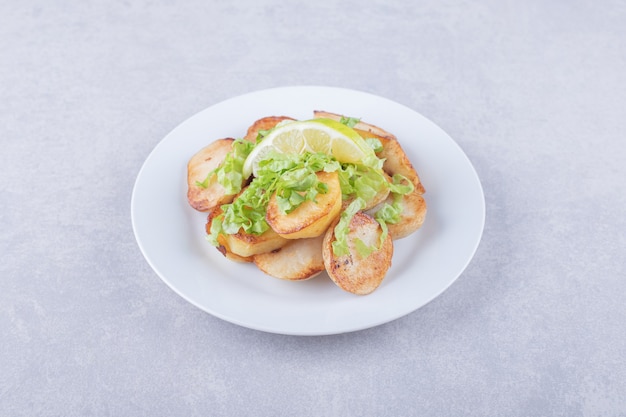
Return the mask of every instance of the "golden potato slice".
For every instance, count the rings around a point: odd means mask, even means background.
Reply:
[[[266,220],[272,229],[281,236],[288,239],[295,239],[316,237],[324,234],[330,223],[339,215],[342,204],[342,194],[338,174],[337,172],[326,172],[320,171],[316,174],[320,181],[328,185],[328,192],[325,194],[318,194],[315,201],[305,201],[293,211],[287,214],[283,214],[279,208],[275,194],[271,196],[267,207]]]
[[[349,255],[336,256],[333,251],[332,242],[336,240],[334,228],[339,218],[330,226],[324,237],[322,252],[325,268],[333,282],[345,291],[359,295],[365,295],[374,291],[381,283],[390,267],[393,253],[393,243],[389,234],[380,248],[363,258],[357,250],[356,242],[359,238],[365,245],[378,247],[382,229],[376,220],[369,215],[359,211],[352,218],[349,226],[348,239]]]
[[[223,236],[219,236],[217,241],[221,244],[217,248],[218,251],[228,259],[232,261],[244,263],[248,263],[253,261],[253,257],[251,256],[244,257],[236,254],[230,251],[229,247],[225,245],[225,240]],[[210,234],[211,226],[213,219],[218,215],[222,213],[222,209],[218,206],[211,210],[207,218],[207,222],[205,228],[207,234]]]
[[[383,168],[389,175],[399,174],[403,175],[413,183],[416,190],[424,195],[425,190],[416,171],[398,141],[396,136],[379,127],[365,122],[360,121],[352,128],[364,138],[375,138],[379,139],[384,149],[376,154],[378,157],[385,160]],[[319,118],[328,118],[339,121],[343,116],[338,114],[322,111],[314,111],[314,117]]]
[[[309,279],[317,275],[324,270],[324,264],[322,254],[322,243],[324,235],[313,238],[291,240],[283,247],[267,253],[259,254],[254,256],[254,262],[260,270],[269,275],[280,279],[297,281]]]
[[[215,175],[210,178],[206,188],[196,185],[196,182],[204,182],[208,174],[222,163],[231,150],[234,139],[230,138],[226,138],[217,140],[202,149],[192,156],[187,165],[187,179],[188,187],[187,196],[189,204],[195,209],[202,212],[208,211],[214,207],[223,204],[231,202],[235,196],[225,194],[224,188],[218,183]]]
[[[379,190],[375,196],[369,201],[366,204],[362,211],[366,211],[378,205],[386,200],[390,193],[389,188],[384,188]],[[354,198],[349,198],[342,201],[342,210],[346,209],[354,200]],[[384,174],[386,177],[387,181],[391,182],[393,180],[385,172]]]
[[[244,262],[251,262],[254,255],[275,250],[285,245],[289,241],[279,235],[270,228],[261,235],[256,235],[247,233],[242,230],[235,234],[220,234],[217,239],[219,244],[218,250],[224,254],[227,258],[237,258],[237,260]],[[207,233],[210,233],[211,224],[214,218],[222,213],[221,207],[216,207],[209,215],[206,227]]]
[[[402,196],[401,204],[402,206],[402,212],[400,216],[400,221],[394,224],[387,223],[389,233],[394,241],[408,236],[417,230],[423,225],[427,211],[427,205],[425,200],[418,190],[414,190],[413,192]],[[386,201],[367,211],[367,213],[373,216],[382,207],[384,203],[393,203],[394,196],[390,196]]]
[[[424,194],[425,190],[416,171],[400,144],[396,139],[378,138],[380,140],[383,147],[382,151],[378,152],[377,155],[379,158],[384,159],[383,170],[392,177],[395,174],[400,174],[404,176],[413,183],[415,190],[420,194]]]
[[[218,241],[236,255],[243,257],[249,257],[258,254],[267,252],[278,249],[286,244],[289,241],[279,235],[270,228],[267,231],[260,235],[249,234],[241,230],[238,233],[230,235],[220,235]],[[223,242],[221,239],[223,236]]]
[[[244,139],[253,143],[255,143],[260,130],[269,130],[276,126],[279,123],[285,120],[294,120],[293,118],[285,116],[268,116],[260,119],[254,122],[248,129]]]

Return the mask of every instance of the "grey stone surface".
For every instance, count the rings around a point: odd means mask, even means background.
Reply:
[[[626,221],[626,4],[622,1],[331,1],[123,1],[0,2],[0,416],[413,416],[626,416]],[[237,94],[277,86],[304,84],[338,86],[371,92],[405,104],[437,123],[460,144],[474,164],[485,189],[487,217],[483,241],[467,270],[447,292],[420,310],[388,324],[355,333],[324,337],[291,337],[263,333],[226,323],[191,306],[162,283],[143,258],[133,237],[129,204],[135,177],[148,152],[178,123],[204,108]]]

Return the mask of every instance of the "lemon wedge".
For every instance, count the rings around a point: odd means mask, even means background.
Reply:
[[[259,162],[267,158],[275,152],[282,153],[302,154],[306,152],[317,153],[324,153],[332,156],[340,162],[345,163],[358,163],[376,155],[372,149],[355,130],[335,120],[319,118],[310,120],[289,122],[275,128],[256,146],[246,159],[243,166],[243,174],[245,178],[256,174],[259,166]]]

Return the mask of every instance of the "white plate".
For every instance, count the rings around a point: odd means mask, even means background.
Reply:
[[[150,265],[164,282],[187,301],[210,314],[235,324],[267,332],[296,335],[327,335],[360,330],[388,322],[413,312],[439,295],[459,277],[475,253],[483,231],[485,212],[483,191],[475,170],[462,150],[444,131],[416,112],[393,101],[363,92],[327,87],[304,86],[270,89],[242,95],[211,106],[180,124],[155,147],[140,170],[134,187],[131,206],[133,228],[139,247]],[[186,164],[190,157],[202,147],[214,140],[225,137],[242,137],[250,124],[261,117],[272,115],[285,115],[300,119],[311,118],[313,110],[324,110],[356,117],[390,131],[396,135],[416,168],[425,187],[428,212],[423,227],[412,235],[394,243],[393,264],[381,286],[369,296],[357,296],[343,291],[333,284],[325,273],[305,282],[289,282],[266,276],[252,264],[239,264],[227,260],[205,240],[206,215],[191,209],[186,200]]]

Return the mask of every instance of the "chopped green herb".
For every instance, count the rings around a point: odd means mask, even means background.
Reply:
[[[359,118],[347,117],[342,116],[339,122],[351,128],[353,128],[356,124],[360,122],[360,120]]]
[[[376,153],[382,151],[383,147],[382,143],[381,142],[378,138],[366,138],[365,141],[374,151]]]
[[[233,195],[239,192],[245,180],[242,174],[242,169],[244,161],[255,145],[250,142],[241,139],[236,139],[233,143],[231,152],[226,157],[220,166],[210,172],[203,182],[196,182],[196,185],[203,188],[207,188],[215,175],[216,180],[225,188],[226,194]]]

